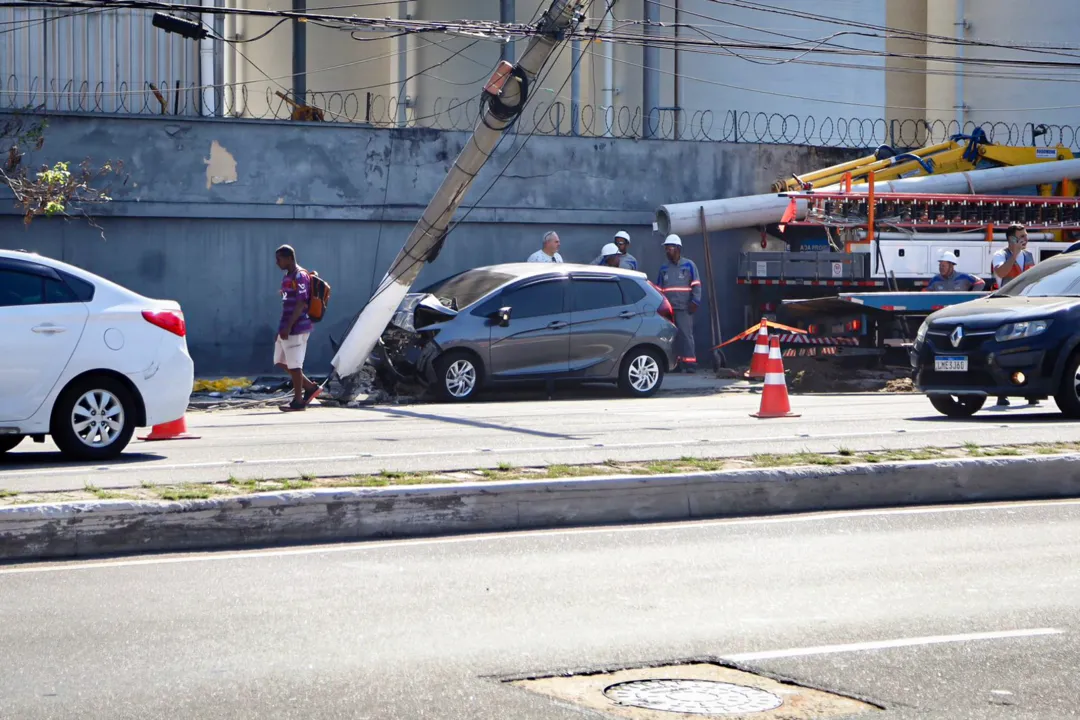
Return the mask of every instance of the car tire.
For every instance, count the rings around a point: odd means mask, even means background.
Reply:
[[[82,460],[106,460],[116,458],[127,446],[135,430],[136,404],[131,392],[120,382],[107,376],[91,376],[77,380],[61,393],[53,410],[51,432],[54,441],[65,456]]]
[[[982,408],[987,400],[986,396],[967,395],[959,396],[935,394],[928,396],[932,406],[942,414],[952,418],[966,418],[972,416]]]
[[[664,363],[660,358],[659,352],[643,347],[632,350],[624,359],[620,369],[618,383],[622,392],[631,397],[642,398],[652,396],[659,390],[664,378]]]
[[[21,435],[4,435],[0,437],[0,456],[13,449],[22,442],[25,436]]]
[[[464,402],[475,398],[482,384],[483,371],[480,363],[475,355],[466,351],[451,351],[438,358],[434,365],[436,376],[436,393],[441,400],[448,402]]]
[[[1058,390],[1054,397],[1061,413],[1068,418],[1080,418],[1080,375],[1080,352],[1076,352],[1069,359],[1064,369]]]

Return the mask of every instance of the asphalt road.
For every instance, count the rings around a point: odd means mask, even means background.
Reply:
[[[831,514],[370,543],[277,550],[0,567],[1,646],[0,718],[66,718],[118,720],[252,718],[343,719],[482,718],[528,720],[600,717],[501,682],[506,677],[669,662],[702,657],[725,658],[802,683],[867,699],[886,708],[859,717],[902,718],[1076,718],[1075,678],[1080,670],[1080,553],[1080,500]]]
[[[912,394],[793,395],[792,406],[802,417],[766,420],[751,418],[761,402],[758,394],[730,392],[701,396],[659,396],[644,400],[623,399],[612,391],[594,391],[585,399],[538,400],[451,405],[438,404],[347,409],[313,407],[303,414],[284,414],[275,408],[188,413],[188,429],[200,439],[148,443],[134,440],[120,460],[106,464],[64,463],[51,442],[43,445],[26,441],[0,461],[0,490],[77,490],[89,483],[102,488],[136,487],[143,483],[224,482],[231,477],[268,479],[298,476],[303,473],[331,476],[397,471],[442,471],[496,466],[503,462],[518,466],[592,462],[673,459],[684,456],[719,457],[775,452],[858,450],[909,447],[1075,440],[1080,425],[1062,418],[1052,400],[1037,410],[1015,405],[1007,411],[984,411],[964,422],[940,416],[923,396]]]

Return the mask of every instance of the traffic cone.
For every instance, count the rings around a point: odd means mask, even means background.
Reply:
[[[180,440],[185,439],[199,439],[199,436],[195,436],[187,433],[186,422],[185,416],[180,419],[162,424],[154,425],[150,434],[145,436],[139,437],[140,440],[145,441]]]
[[[756,340],[750,368],[744,375],[744,379],[753,379],[760,380],[765,378],[767,371],[767,362],[769,355],[769,335],[766,321],[763,319],[759,327],[759,331]]]
[[[759,412],[750,414],[751,416],[763,419],[785,417],[799,417],[800,415],[791,412],[786,385],[785,375],[783,366],[778,338],[774,337],[770,340],[765,380]]]

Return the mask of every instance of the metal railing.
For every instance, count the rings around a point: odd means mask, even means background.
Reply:
[[[722,142],[805,145],[848,148],[872,148],[885,143],[898,148],[918,147],[981,128],[995,144],[1077,148],[1080,126],[993,122],[964,124],[916,119],[894,120],[838,116],[825,117],[732,110],[695,110],[680,108],[655,108],[647,114],[640,108],[626,106],[606,108],[585,104],[579,105],[556,99],[546,103],[530,102],[514,127],[516,132],[546,135]],[[273,88],[257,90],[243,84],[212,87],[218,116],[269,120],[313,120],[338,123],[358,123],[377,128],[418,127],[446,130],[472,130],[482,109],[479,98],[439,98],[418,108],[410,104],[404,124],[399,119],[398,98],[367,92],[308,92],[303,103],[296,103],[288,90]],[[55,113],[94,113],[181,116],[199,116],[202,111],[204,87],[168,80],[136,86],[122,82],[111,88],[102,83],[23,80],[11,75],[0,89],[0,109]]]

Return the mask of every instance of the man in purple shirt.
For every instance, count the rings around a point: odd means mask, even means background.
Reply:
[[[319,393],[320,387],[304,375],[303,366],[309,336],[312,330],[312,323],[306,312],[311,298],[311,282],[309,273],[297,264],[295,252],[291,246],[283,245],[276,250],[276,261],[279,268],[285,272],[281,285],[282,313],[275,344],[274,361],[276,366],[287,371],[292,379],[294,397],[290,403],[281,407],[281,411],[302,411]]]

